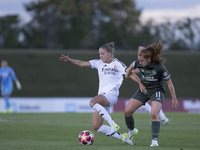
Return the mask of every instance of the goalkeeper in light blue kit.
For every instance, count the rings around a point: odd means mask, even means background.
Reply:
[[[0,73],[1,89],[1,93],[4,98],[5,102],[5,110],[4,108],[3,113],[8,113],[6,112],[12,113],[13,110],[12,109],[9,102],[9,99],[13,89],[13,81],[15,81],[17,89],[20,90],[21,90],[21,85],[15,74],[14,70],[9,66],[8,67],[8,62],[6,60],[2,60],[1,63]]]

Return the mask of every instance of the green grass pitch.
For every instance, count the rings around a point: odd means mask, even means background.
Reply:
[[[151,149],[166,150],[200,150],[200,114],[176,113],[166,113],[166,116],[169,118],[170,122],[167,126],[161,126],[160,130],[159,141],[159,147],[150,147],[151,135],[150,114],[142,114],[138,113],[134,114],[135,124],[139,131],[138,135],[134,139],[135,145],[131,146],[121,142],[120,140],[108,137],[100,133],[98,133],[92,129],[92,113],[14,113],[12,114],[0,114],[0,150],[71,150],[127,150],[131,149],[136,150],[147,150]],[[78,140],[78,136],[81,131],[86,129],[91,130],[95,136],[95,140],[93,144],[89,146],[81,145]],[[121,126],[120,132],[122,133],[127,132],[123,112],[115,112],[111,114],[111,115],[115,121]]]

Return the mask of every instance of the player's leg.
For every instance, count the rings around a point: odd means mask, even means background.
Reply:
[[[169,120],[165,115],[162,109],[161,108],[159,115],[160,118],[162,122],[161,125],[164,126],[169,123]]]
[[[149,101],[145,103],[145,109],[150,115],[151,113],[151,105],[148,103]]]
[[[105,134],[107,136],[111,135],[110,134],[111,127],[107,125],[103,125],[103,123],[104,119],[95,111],[93,115],[93,129],[98,132]],[[121,136],[116,133],[111,136],[112,137],[119,139],[122,139],[122,134]]]
[[[137,136],[138,130],[135,128],[134,119],[132,115],[139,107],[143,105],[143,103],[135,99],[131,98],[128,103],[126,107],[125,108],[124,115],[125,113],[125,120],[128,130],[129,130],[128,135],[131,140],[133,140],[133,138],[136,134]]]
[[[5,92],[5,86],[2,86],[1,84],[1,94],[5,102],[5,106],[2,112],[3,113],[7,113],[6,107],[7,107],[6,101],[5,98],[5,94],[6,90]]]
[[[13,111],[10,104],[10,95],[6,95],[5,97],[4,95],[5,105],[5,110],[10,113],[14,112]]]
[[[104,120],[108,122],[111,127],[110,135],[111,134],[112,134],[118,131],[119,129],[119,127],[114,121],[111,117],[110,115],[104,107],[108,107],[110,106],[110,102],[108,100],[104,95],[100,94],[101,95],[98,95],[95,97],[90,101],[90,105]],[[117,99],[116,100],[117,102]]]
[[[3,86],[1,86],[2,90],[2,94],[4,98],[5,102],[5,108],[3,112],[5,113],[8,112],[12,113],[12,109],[10,105],[10,96],[12,92],[13,88],[13,87],[10,83],[9,85]]]
[[[104,119],[95,111],[94,110],[93,117],[93,129],[96,131],[98,131],[101,126],[103,125]],[[104,134],[108,135],[106,133],[106,132]],[[102,132],[103,134],[103,129]]]
[[[5,106],[3,112],[1,113],[7,113],[10,106],[9,99],[9,97],[7,96],[3,96],[5,102]]]
[[[162,109],[161,108],[159,115],[160,120],[162,121],[161,125],[163,126],[169,123],[169,120],[165,115]],[[151,114],[151,103],[149,100],[147,103],[146,101],[144,108],[145,106],[146,111],[150,114]]]
[[[151,126],[152,134],[152,142],[150,146],[159,146],[158,143],[158,139],[160,128],[159,113],[162,107],[162,103],[157,101],[152,101],[151,104],[152,107],[151,112],[151,118],[152,122]]]
[[[3,97],[5,102],[5,106],[3,112],[3,113],[7,113],[9,110],[10,106],[9,97],[10,99],[10,94],[8,94],[12,92],[10,92],[10,88],[7,86],[1,86],[1,93]]]
[[[4,96],[5,104],[5,109],[9,109],[10,107],[9,96],[7,95]]]
[[[104,119],[95,111],[93,115],[93,129],[98,132],[102,133],[107,136],[108,136],[121,140],[126,143],[131,145],[135,145],[134,144],[129,138],[124,135],[120,134],[121,133],[116,132],[111,135],[110,136],[111,127],[107,125],[103,125],[103,123]]]

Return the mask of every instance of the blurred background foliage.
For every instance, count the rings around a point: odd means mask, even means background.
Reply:
[[[26,23],[22,22],[17,15],[4,16],[0,17],[0,49],[8,49],[12,48],[19,49],[47,49],[51,50],[70,49],[78,50],[91,49],[93,50],[106,43],[113,41],[116,43],[116,50],[136,50],[138,45],[142,43],[150,44],[155,42],[160,39],[164,39],[165,49],[168,50],[175,50],[180,51],[184,50],[189,51],[200,51],[200,18],[195,18],[193,19],[187,18],[173,22],[166,19],[165,23],[156,24],[153,20],[147,20],[146,23],[140,23],[140,17],[143,11],[137,8],[134,0],[58,0],[37,0],[39,1],[34,1],[24,4],[25,9],[31,14],[32,20]]]

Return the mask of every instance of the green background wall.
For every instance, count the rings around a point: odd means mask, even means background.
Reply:
[[[65,50],[61,51],[56,50],[52,51],[42,50],[0,50],[0,60],[6,59],[15,72],[22,85],[22,91],[18,91],[15,85],[12,95],[14,97],[92,97],[96,95],[98,90],[98,75],[96,69],[86,68],[80,68],[64,62],[59,61],[60,54],[69,54],[70,57],[75,59],[84,60],[99,59],[98,50],[94,51],[81,50],[81,51],[74,50],[69,51]],[[174,84],[178,98],[200,98],[200,53],[180,52],[165,52],[164,50],[163,56],[167,58],[165,65],[172,76],[172,80]],[[138,87],[137,83],[129,79],[125,79],[120,89],[120,97],[124,97],[128,98],[132,96],[132,95]],[[128,66],[135,60],[138,58],[136,52],[126,51],[116,51],[115,56],[117,58]],[[166,98],[171,98],[167,87],[166,88]]]

